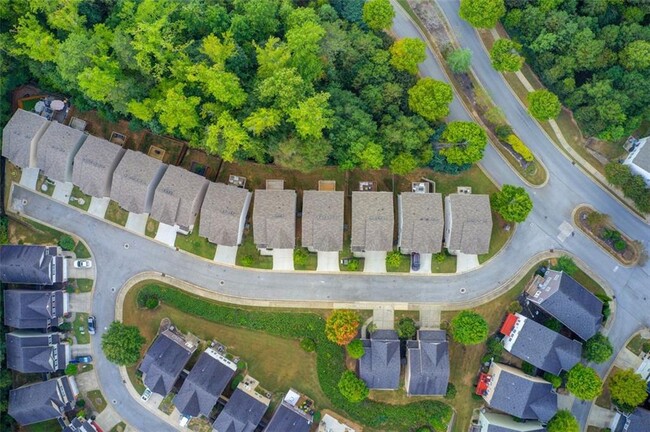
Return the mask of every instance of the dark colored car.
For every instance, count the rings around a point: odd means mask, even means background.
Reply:
[[[94,316],[89,316],[87,321],[88,329],[89,334],[94,335],[96,332],[96,321]]]
[[[420,254],[416,252],[413,252],[411,255],[411,267],[413,271],[418,271],[420,268]]]
[[[88,355],[89,356],[78,356],[74,358],[69,362],[73,364],[87,363],[91,363],[92,361],[92,356]]]

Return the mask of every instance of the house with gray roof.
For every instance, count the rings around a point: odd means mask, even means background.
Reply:
[[[36,167],[36,151],[38,143],[50,123],[46,118],[42,117],[35,113],[26,111],[18,108],[4,128],[2,138],[2,155],[18,167],[23,168]]]
[[[352,252],[379,251],[389,251],[393,249],[394,213],[393,204],[393,196],[392,192],[372,192],[352,191],[352,217],[351,248]]]
[[[65,260],[59,247],[55,246],[21,245],[0,245],[0,281],[6,283],[28,285],[51,285],[63,283],[67,281],[67,261]]]
[[[302,410],[297,406],[298,400],[294,398],[299,395],[295,390],[291,389],[276,409],[271,419],[264,430],[264,432],[309,432],[313,421],[313,416]]]
[[[540,378],[526,375],[521,371],[506,365],[493,362],[487,374],[481,374],[477,388],[477,394],[481,395],[490,408],[503,412],[523,420],[538,420],[544,423],[551,419],[558,410],[557,395],[554,390],[552,384]]]
[[[246,189],[230,185],[210,182],[201,208],[201,215],[199,229],[199,235],[218,245],[234,247],[241,244],[247,216],[252,196],[251,192]]]
[[[603,317],[602,312],[604,303],[588,290],[571,277],[565,273],[552,270],[547,270],[544,277],[536,276],[532,283],[526,288],[526,300],[529,306],[536,312],[540,311],[554,317],[580,338],[586,341],[597,333],[602,323]]]
[[[81,189],[81,191],[88,195],[101,198],[110,196],[113,174],[124,154],[126,150],[120,146],[104,139],[93,136],[88,136],[74,158],[72,182]]]
[[[406,354],[407,364],[405,380],[405,387],[409,396],[420,395],[445,395],[446,393],[450,374],[448,341],[445,330],[418,330],[416,340],[408,340],[406,344]]]
[[[87,420],[86,418],[80,417],[75,417],[70,424],[63,428],[62,432],[97,432],[98,430],[94,425],[92,421]]]
[[[58,378],[54,378],[47,381],[30,384],[11,390],[9,394],[8,409],[8,414],[16,420],[19,424],[23,426],[61,417],[68,411],[74,409],[77,397],[79,393],[77,387],[74,377],[70,376],[63,376]]]
[[[196,349],[196,345],[185,341],[183,337],[170,328],[159,334],[147,351],[143,360],[138,369],[143,373],[143,382],[145,386],[155,393],[165,396],[171,392],[183,369]]]
[[[478,255],[488,253],[490,244],[491,234],[493,224],[489,196],[482,194],[455,193],[445,197],[445,229],[444,234],[446,247],[451,254],[463,254]]]
[[[145,213],[149,213],[151,210],[155,190],[164,175],[167,165],[158,160],[143,153],[127,150],[114,172],[112,185],[110,194],[110,198],[118,203],[125,210],[138,214]]]
[[[361,339],[365,352],[358,363],[359,376],[367,385],[369,389],[388,390],[398,389],[399,385],[401,367],[400,352],[400,342],[397,333],[393,330],[377,330],[371,334],[370,339]]]
[[[580,342],[570,339],[524,316],[517,313],[508,315],[500,331],[504,336],[502,342],[506,351],[538,368],[557,376],[563,371],[568,371],[581,360],[582,346]]]
[[[642,176],[647,185],[650,186],[650,144],[648,143],[650,137],[646,137],[641,139],[630,139],[634,142],[630,152],[624,161],[623,164],[628,166],[634,174]]]
[[[268,249],[295,249],[296,202],[297,198],[295,190],[266,190],[256,190],[254,195],[253,224],[254,242],[259,250]]]
[[[218,416],[213,424],[213,432],[254,432],[269,406],[270,400],[256,392],[247,382],[248,377],[245,377],[230,397],[224,408]]]
[[[648,432],[650,425],[650,411],[643,408],[638,408],[631,414],[626,416],[618,414],[619,415],[619,419],[613,432]]]
[[[20,329],[45,329],[58,326],[63,322],[63,318],[69,311],[69,294],[61,290],[46,291],[34,290],[15,290],[5,289],[3,293],[4,299],[4,324],[9,327]]]
[[[6,352],[7,368],[23,373],[49,373],[65,369],[71,358],[70,344],[63,341],[63,335],[60,333],[41,333],[25,331],[14,331],[6,335]]]
[[[181,414],[192,417],[197,417],[201,415],[208,418],[217,401],[237,370],[237,365],[209,347],[201,354],[173,400],[174,404]]]
[[[302,246],[307,248],[312,252],[337,252],[343,249],[344,202],[344,191],[321,191],[309,190],[303,192],[302,229]]]
[[[398,246],[403,254],[419,253],[439,253],[442,248],[442,244],[444,225],[442,195],[437,193],[404,192],[398,195],[398,216],[399,220],[398,239]]]
[[[546,430],[539,421],[515,421],[512,416],[511,416],[482,410],[479,412],[478,425],[478,430],[475,432],[546,432]]]
[[[61,182],[72,182],[72,175],[73,171],[74,157],[88,135],[83,132],[57,122],[52,122],[42,135],[38,143],[36,153],[36,163],[46,177]]]

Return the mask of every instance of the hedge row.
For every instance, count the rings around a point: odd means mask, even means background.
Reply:
[[[532,162],[534,158],[533,154],[525,144],[521,140],[521,139],[514,134],[507,135],[506,141],[512,148],[515,152],[521,156],[524,160],[528,162]]]
[[[308,313],[270,312],[242,309],[218,304],[183,292],[176,288],[161,284],[147,284],[140,289],[138,296],[155,296],[163,303],[187,313],[219,324],[265,332],[271,335],[294,339],[311,338],[316,344],[317,372],[321,388],[332,404],[352,419],[373,428],[388,430],[410,430],[427,424],[439,431],[446,430],[447,424],[451,419],[452,411],[448,405],[438,401],[421,401],[403,405],[392,405],[366,400],[360,403],[350,403],[340,393],[337,386],[341,376],[345,369],[345,357],[343,348],[329,341],[325,336],[325,320],[316,314]]]

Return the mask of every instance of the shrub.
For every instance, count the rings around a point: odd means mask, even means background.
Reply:
[[[1,217],[0,215],[0,244],[5,244],[9,242],[8,239],[8,219],[6,216],[2,215]]]
[[[386,257],[386,263],[387,267],[391,269],[398,269],[401,263],[402,257],[401,252],[394,250],[389,252],[388,253]]]
[[[558,320],[552,317],[547,319],[544,322],[544,326],[556,332],[559,332],[562,328],[562,323]]]
[[[457,392],[456,388],[452,382],[448,383],[448,384],[446,392],[444,396],[445,399],[452,400],[454,399],[457,393]]]
[[[356,312],[349,310],[334,310],[327,319],[325,329],[325,334],[329,340],[340,345],[346,345],[356,337],[360,322],[360,317]]]
[[[345,371],[342,375],[338,383],[338,387],[340,392],[349,402],[356,403],[360,402],[367,398],[369,391],[365,382],[357,377],[352,371]]]
[[[300,346],[303,350],[307,352],[311,352],[315,351],[316,347],[316,344],[313,339],[309,338],[303,338],[302,340],[301,338]]]
[[[75,242],[73,238],[69,235],[65,234],[60,237],[58,244],[62,249],[66,251],[70,251],[74,250],[75,246]]]
[[[507,135],[506,141],[512,148],[515,152],[521,156],[525,161],[530,162],[534,161],[534,156],[527,146],[522,142],[520,138],[513,134]]]
[[[487,349],[488,353],[496,357],[500,356],[502,354],[504,347],[499,339],[495,337],[492,337],[487,340]]]
[[[350,259],[347,265],[347,270],[350,271],[357,271],[359,268],[359,260],[357,259]]]
[[[59,331],[63,332],[67,332],[71,330],[72,330],[72,324],[69,322],[62,322],[58,327]]]
[[[512,133],[513,135],[513,131],[511,126],[507,124],[500,124],[502,125],[497,125],[495,128],[495,133],[497,137],[501,140],[506,140]]]
[[[299,248],[294,250],[293,259],[294,257],[294,265],[298,267],[303,267],[307,265],[308,259],[309,254],[308,254],[307,250],[306,250],[302,248]]]
[[[151,296],[153,297],[150,297],[146,300],[145,305],[146,308],[151,310],[156,308],[158,306],[159,302],[159,300],[155,297]]]
[[[346,350],[349,356],[354,359],[360,359],[365,353],[365,349],[361,340],[359,339],[355,339],[346,346]]]
[[[484,318],[476,312],[465,310],[457,314],[452,320],[450,326],[451,333],[455,341],[464,345],[475,345],[481,343],[487,338],[488,332],[488,325]]]
[[[621,252],[625,250],[627,246],[626,242],[625,241],[621,239],[622,240],[616,240],[613,245],[614,249],[619,252]]]
[[[507,310],[511,313],[520,313],[523,309],[519,301],[515,300],[516,301],[511,302]]]
[[[602,391],[602,381],[595,370],[578,363],[568,372],[566,387],[573,395],[582,400],[591,400],[597,397]]]
[[[633,412],[636,407],[644,402],[647,398],[647,384],[641,375],[636,373],[633,369],[627,369],[616,372],[611,378],[609,386],[612,401],[618,408],[627,413]]]
[[[72,376],[77,374],[78,372],[78,365],[76,364],[71,364],[73,363],[69,364],[68,364],[65,369],[65,375],[67,375]]]
[[[398,321],[397,330],[398,335],[400,339],[410,339],[414,337],[417,331],[415,323],[413,319],[407,317],[403,317]]]
[[[445,261],[446,257],[445,253],[437,253],[434,255],[434,259],[437,263],[441,263]]]
[[[557,264],[551,267],[552,269],[558,271],[562,271],[572,277],[578,270],[577,266],[572,258],[566,255],[564,255],[557,259]]]
[[[235,390],[239,384],[243,381],[244,377],[242,374],[239,374],[235,376],[230,385],[231,390]]]
[[[642,351],[647,352],[645,353],[650,353],[650,342],[644,342],[642,345]]]
[[[531,376],[535,376],[537,368],[533,365],[525,361],[522,364],[521,370],[526,374]]]
[[[636,175],[630,170],[629,166],[616,162],[611,162],[605,166],[605,175],[609,183],[620,188],[623,192],[625,196],[633,200],[638,210],[645,214],[650,213],[650,189],[647,188],[642,176]]]
[[[583,347],[582,355],[586,360],[595,362],[596,363],[603,363],[611,357],[613,353],[613,348],[608,338],[599,333],[588,339]]]
[[[545,380],[551,383],[555,389],[559,388],[562,384],[562,378],[559,376],[557,376],[548,372],[545,372],[543,376]]]
[[[254,263],[254,259],[252,255],[244,255],[246,256],[242,257],[241,264],[246,267],[251,267]]]
[[[80,408],[81,408],[85,407],[86,403],[86,401],[85,400],[80,398],[76,402],[76,406]]]
[[[470,70],[471,64],[472,54],[471,50],[467,49],[457,49],[452,51],[446,56],[446,60],[451,70],[455,73],[464,73]]]

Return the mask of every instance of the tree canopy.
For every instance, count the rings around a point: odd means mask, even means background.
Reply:
[[[499,213],[507,222],[523,222],[527,217],[533,208],[533,203],[530,197],[524,188],[505,184],[502,189],[491,196],[491,204],[495,211]]]
[[[522,47],[519,44],[509,39],[498,39],[493,45],[490,51],[490,59],[495,70],[500,71],[515,72],[521,69],[524,62],[524,58],[516,52]]]
[[[556,118],[560,113],[561,109],[561,105],[557,96],[547,90],[539,90],[528,93],[529,113],[538,120],[543,121]]]
[[[580,432],[580,426],[577,420],[570,411],[566,410],[559,410],[549,421],[546,426],[547,432]]]
[[[409,339],[413,338],[416,334],[417,328],[413,319],[406,317],[402,317],[398,322],[396,330],[399,338],[402,339]]]
[[[418,65],[425,60],[426,56],[425,52],[426,46],[422,40],[414,38],[404,38],[396,41],[390,48],[391,59],[390,62],[393,67],[398,70],[407,72],[413,75],[418,74]]]
[[[613,348],[608,338],[600,333],[587,340],[583,347],[583,356],[586,360],[595,362],[596,363],[605,363],[613,354]]]
[[[460,312],[451,320],[450,327],[450,331],[455,341],[464,345],[475,345],[481,343],[487,338],[489,329],[486,321],[481,315],[472,311],[466,310]]]
[[[346,350],[349,356],[354,359],[360,359],[365,353],[365,349],[361,340],[359,339],[355,339],[346,346]]]
[[[389,0],[367,0],[363,6],[363,20],[370,29],[375,30],[384,30],[391,27],[393,19],[395,16],[395,12]]]
[[[630,413],[638,406],[643,403],[648,396],[647,391],[647,383],[640,374],[638,374],[632,369],[620,370],[613,374],[610,381],[609,386],[612,402],[620,409],[625,412]]]
[[[367,398],[369,390],[365,382],[356,376],[354,372],[348,370],[343,373],[338,383],[338,387],[341,394],[349,401],[355,403],[360,402]]]
[[[117,320],[111,323],[108,329],[102,336],[102,350],[108,360],[119,365],[127,366],[136,363],[139,359],[142,346],[146,341],[137,327],[131,326],[127,326]]]
[[[506,12],[506,8],[503,0],[460,0],[460,6],[459,15],[474,27],[479,28],[493,28],[500,18],[504,16]]]
[[[469,164],[476,162],[482,159],[484,150],[487,143],[487,136],[484,130],[477,124],[473,122],[458,121],[454,121],[448,124],[441,137],[442,143],[438,152],[445,157],[449,163],[458,165]]]
[[[594,369],[588,367],[578,363],[568,372],[566,387],[573,395],[580,399],[587,400],[591,400],[597,397],[602,391],[602,381]]]
[[[428,77],[418,80],[415,86],[408,90],[408,100],[409,108],[426,119],[432,121],[441,120],[449,114],[449,106],[453,98],[452,87],[448,84]]]
[[[350,310],[335,310],[327,318],[325,331],[327,338],[331,341],[340,345],[345,345],[352,341],[356,337],[360,321],[359,315],[355,312]]]

